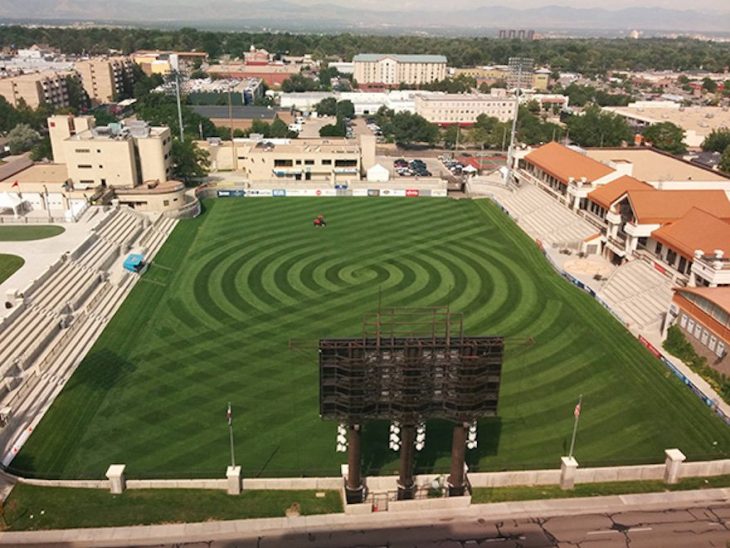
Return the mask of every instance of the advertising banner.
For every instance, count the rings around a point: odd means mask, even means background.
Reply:
[[[431,191],[431,196],[434,197],[447,197],[447,190],[445,189],[434,189],[432,190]]]
[[[360,197],[368,196],[368,190],[366,189],[353,189],[352,194],[353,196]]]
[[[275,197],[286,197],[287,195],[287,190],[285,189],[273,189],[272,192],[272,196]]]
[[[418,197],[419,195],[420,194],[418,189],[406,189],[405,193],[406,197]]]
[[[380,195],[380,190],[378,189],[368,189],[367,192],[367,196],[372,197],[379,197]]]
[[[242,197],[246,194],[245,190],[239,189],[234,189],[230,190],[217,190],[217,197]]]

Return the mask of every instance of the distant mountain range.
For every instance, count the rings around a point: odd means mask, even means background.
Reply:
[[[726,32],[730,30],[730,7],[725,11],[706,12],[645,7],[638,7],[617,10],[552,6],[530,9],[518,9],[501,6],[485,6],[473,9],[448,10],[437,6],[421,9],[384,11],[363,9],[323,3],[312,6],[305,6],[292,2],[256,2],[229,0],[180,0],[158,0],[145,2],[138,0],[1,0],[0,5],[0,19],[23,21],[56,21],[131,24],[150,26],[180,25],[231,28],[269,27],[284,30],[291,29],[388,30],[395,32],[417,29],[471,29],[530,28],[540,31],[573,29],[618,30],[644,29],[658,31]]]

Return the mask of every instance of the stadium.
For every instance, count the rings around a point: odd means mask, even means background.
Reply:
[[[98,337],[88,332],[88,352],[50,407],[24,437],[22,446],[7,464],[8,471],[31,478],[102,478],[110,463],[126,463],[129,478],[220,477],[229,461],[226,404],[233,404],[236,454],[246,477],[337,476],[345,457],[335,451],[336,425],[318,417],[317,340],[327,337],[355,337],[361,333],[363,316],[379,306],[417,307],[446,306],[463,315],[467,335],[504,335],[506,344],[498,417],[478,422],[478,447],[467,452],[470,471],[553,468],[568,449],[576,400],[583,395],[583,411],[575,453],[582,466],[660,462],[666,448],[678,447],[692,460],[726,458],[730,448],[730,432],[725,424],[595,299],[556,273],[537,244],[493,201],[410,198],[223,198],[203,200],[200,217],[133,229],[139,221],[131,211],[112,211],[107,228],[153,244],[149,269],[108,310],[109,322]],[[388,422],[368,424],[363,433],[363,474],[392,474],[397,468],[398,455],[388,449]],[[416,471],[442,473],[449,469],[450,425],[429,421],[425,447],[416,457]],[[327,217],[326,230],[311,227],[318,214]]]

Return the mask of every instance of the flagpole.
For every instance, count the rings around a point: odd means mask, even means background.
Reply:
[[[579,397],[579,401],[575,409],[574,414],[574,425],[571,442],[568,458],[572,458],[576,437],[578,424],[579,420],[582,401],[582,393]]]
[[[231,466],[235,467],[234,441],[233,435],[232,420],[232,413],[231,404],[229,401],[228,406],[228,410],[227,414],[229,430],[230,445],[231,461]]]

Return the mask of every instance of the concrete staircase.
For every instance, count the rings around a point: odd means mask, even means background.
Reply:
[[[530,235],[548,245],[570,245],[574,247],[587,238],[596,234],[598,230],[589,223],[561,204],[545,192],[535,186],[528,183],[524,183],[519,189],[503,199],[502,204],[517,220],[518,224]]]
[[[670,280],[642,260],[633,260],[619,267],[606,282],[598,295],[617,312],[629,326],[641,330],[657,328],[668,308],[672,295]]]

